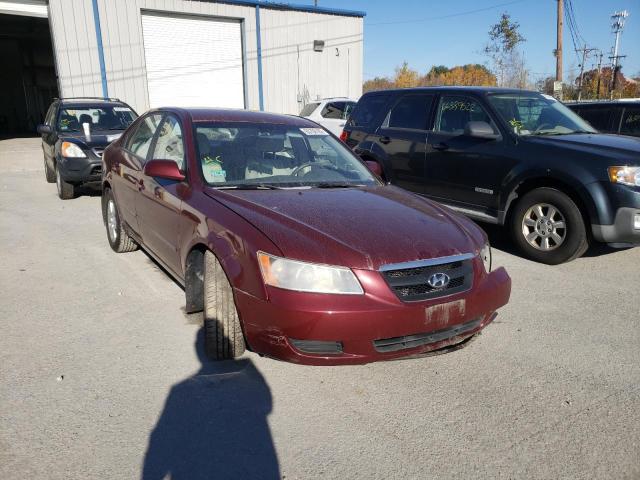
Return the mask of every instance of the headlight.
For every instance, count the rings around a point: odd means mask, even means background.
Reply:
[[[483,262],[484,266],[486,272],[489,273],[491,272],[492,264],[492,257],[491,248],[488,242],[480,251],[480,256]]]
[[[363,290],[353,272],[348,268],[315,264],[277,257],[258,251],[258,259],[263,279],[265,284],[284,289],[306,292],[340,294],[364,294]]]
[[[86,157],[85,153],[82,150],[77,144],[70,142],[64,141],[61,146],[61,153],[63,157],[67,157],[84,158]]]
[[[610,181],[614,183],[618,183],[631,186],[640,186],[640,167],[620,166],[613,166],[608,168],[609,177]]]

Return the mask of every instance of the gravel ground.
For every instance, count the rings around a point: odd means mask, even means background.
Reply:
[[[640,249],[617,251],[600,248],[571,263],[551,268],[516,257],[500,229],[490,228],[495,263],[506,267],[513,279],[512,300],[481,337],[467,348],[447,355],[351,367],[301,367],[247,354],[240,361],[217,364],[201,359],[200,316],[184,314],[184,292],[142,251],[116,256],[108,246],[99,211],[100,197],[94,192],[71,201],[59,201],[53,184],[45,183],[38,138],[0,141],[0,479],[30,479],[237,478],[417,478],[613,478],[640,479],[640,302]]]

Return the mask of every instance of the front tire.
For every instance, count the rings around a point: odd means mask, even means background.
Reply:
[[[581,256],[589,247],[585,223],[579,208],[571,198],[557,189],[544,187],[533,190],[524,195],[517,203],[511,217],[511,232],[515,242],[525,256],[535,261],[551,265],[555,265],[570,261]]]
[[[236,358],[243,354],[246,348],[244,338],[235,304],[231,286],[222,267],[213,253],[208,250],[205,254],[204,297],[204,314],[205,348],[207,355],[214,360],[223,360]]]
[[[55,177],[57,188],[58,195],[60,199],[65,200],[74,198],[75,194],[75,189],[74,185],[63,180],[61,176],[59,168],[56,165],[55,172]]]
[[[131,238],[127,233],[123,222],[120,217],[112,191],[108,188],[104,188],[102,199],[103,217],[107,232],[107,238],[112,249],[117,253],[121,253],[134,251],[138,249],[138,245]]]

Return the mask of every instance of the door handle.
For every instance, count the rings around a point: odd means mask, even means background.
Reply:
[[[391,140],[388,136],[384,136],[379,139],[380,143],[384,144],[388,144],[392,141]]]
[[[138,187],[139,191],[141,191],[145,189],[144,180],[142,179],[140,179],[138,183]]]
[[[432,148],[436,150],[441,151],[448,150],[449,148],[449,147],[446,143],[442,142],[438,142],[440,143],[434,144],[433,143]]]

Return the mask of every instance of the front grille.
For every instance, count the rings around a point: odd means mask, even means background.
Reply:
[[[92,149],[95,155],[99,158],[101,158],[105,149],[106,148],[104,148],[97,147]]]
[[[401,301],[416,301],[436,298],[462,292],[471,288],[473,279],[473,255],[469,254],[438,259],[410,262],[405,264],[389,265],[381,268],[381,273],[390,287]],[[445,274],[450,279],[444,287],[435,287],[429,284],[429,279],[436,274]]]
[[[452,338],[458,336],[475,329],[481,324],[482,318],[478,318],[466,323],[462,324],[446,329],[433,332],[423,333],[418,334],[377,340],[374,341],[374,347],[378,352],[383,353],[391,352],[413,348],[434,343]]]
[[[90,174],[91,176],[100,175],[101,175],[102,171],[102,167],[101,165],[97,165],[93,167],[92,168]]]

